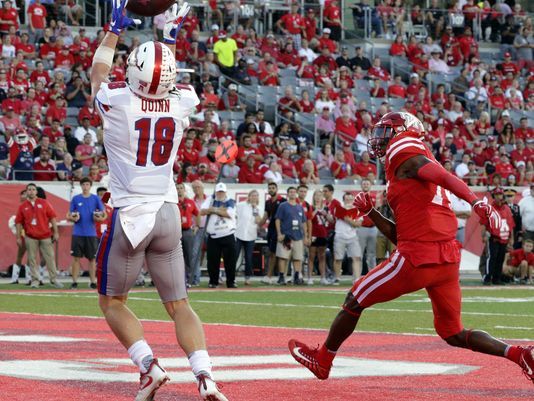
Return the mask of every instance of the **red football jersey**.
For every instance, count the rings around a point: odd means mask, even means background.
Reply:
[[[448,191],[432,183],[416,179],[398,179],[395,174],[397,169],[407,160],[418,155],[423,155],[434,162],[438,163],[431,152],[420,139],[412,137],[406,134],[401,134],[390,140],[386,150],[385,163],[387,183],[387,200],[393,211],[396,223],[397,239],[397,246],[401,254],[409,259],[414,266],[441,263],[452,263],[459,262],[459,250],[455,240],[457,228],[457,220],[451,208]]]

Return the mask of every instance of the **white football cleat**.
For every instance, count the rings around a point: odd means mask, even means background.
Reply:
[[[158,360],[154,359],[151,364],[148,371],[140,375],[140,386],[135,401],[152,401],[157,390],[168,381],[170,380],[170,378],[164,369],[158,364]]]
[[[220,391],[218,387],[214,381],[213,381],[209,375],[202,373],[197,376],[198,388],[201,399],[205,401],[229,401]]]

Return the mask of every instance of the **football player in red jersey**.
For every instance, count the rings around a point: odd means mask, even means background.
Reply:
[[[355,199],[355,206],[372,220],[381,232],[398,247],[391,256],[355,283],[348,294],[341,310],[332,324],[326,342],[319,348],[314,349],[296,340],[289,340],[289,349],[294,358],[322,380],[328,378],[332,362],[340,346],[353,332],[362,312],[368,307],[425,288],[432,303],[436,331],[449,345],[487,354],[504,357],[518,364],[528,378],[534,382],[534,346],[513,346],[491,337],[488,333],[478,330],[464,328],[461,321],[461,292],[459,282],[460,244],[455,239],[457,224],[448,196],[449,191],[468,202],[492,235],[505,239],[509,237],[510,231],[507,224],[486,200],[479,200],[461,180],[446,171],[435,159],[431,152],[420,139],[425,133],[422,123],[413,115],[405,112],[391,112],[384,115],[375,126],[367,145],[370,154],[385,163],[387,183],[387,199],[396,219],[395,223],[387,219],[374,208],[369,193],[359,193]]]

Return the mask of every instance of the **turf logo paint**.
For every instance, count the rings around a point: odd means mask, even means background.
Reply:
[[[22,360],[0,361],[0,375],[32,380],[55,381],[127,382],[137,382],[139,377],[129,359],[93,359],[89,360]],[[279,354],[275,355],[217,356],[212,358],[213,363],[217,368],[217,379],[221,381],[278,380],[312,379],[313,374],[296,363],[289,354]],[[456,364],[426,363],[404,361],[395,361],[338,357],[329,377],[338,378],[381,376],[442,375],[462,375],[477,369],[479,367]],[[173,383],[189,383],[194,380],[186,358],[159,358],[160,363],[167,371]],[[131,366],[132,373],[124,372],[124,366]]]

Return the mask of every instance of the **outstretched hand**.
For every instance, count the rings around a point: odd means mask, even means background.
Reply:
[[[486,198],[484,200],[480,200],[476,202],[473,206],[474,212],[478,215],[480,219],[482,224],[486,226],[491,235],[491,236],[499,238],[503,241],[507,241],[510,236],[510,230],[506,220],[503,220],[499,214],[493,206],[489,205]]]
[[[166,25],[165,23],[163,34],[165,43],[172,44],[176,42],[177,33],[181,28],[191,8],[187,2],[184,2],[182,6],[178,9],[179,3],[174,3],[165,13]]]
[[[112,15],[110,25],[110,31],[119,36],[123,29],[127,28],[131,26],[137,25],[141,23],[141,19],[133,19],[126,16],[125,8],[129,0],[112,0]]]
[[[370,213],[374,206],[371,198],[369,192],[359,192],[355,197],[354,203],[353,203],[356,208],[364,215],[368,215]]]

